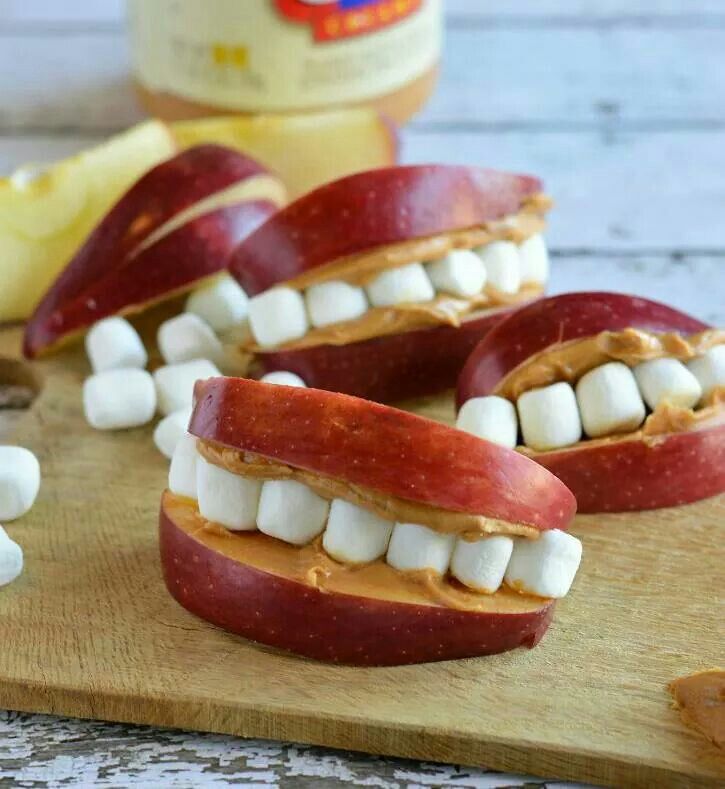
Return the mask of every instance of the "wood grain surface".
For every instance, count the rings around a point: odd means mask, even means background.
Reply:
[[[539,647],[485,659],[382,669],[354,669],[311,662],[245,642],[192,617],[168,596],[161,581],[156,544],[158,498],[165,484],[166,463],[152,445],[149,428],[112,434],[93,431],[83,423],[79,388],[88,368],[80,350],[70,350],[38,365],[45,387],[32,408],[16,425],[17,439],[38,454],[44,474],[40,497],[30,514],[7,530],[26,548],[26,573],[0,597],[0,643],[13,645],[0,651],[0,707],[281,739],[416,758],[462,763],[608,784],[706,786],[725,776],[725,757],[701,737],[683,727],[664,688],[670,679],[722,661],[725,550],[719,533],[725,517],[725,496],[683,508],[633,515],[580,517],[574,530],[585,542],[584,561],[572,594],[557,606],[555,623]],[[418,410],[440,419],[451,418],[450,402],[432,399],[417,403]],[[18,329],[0,333],[0,350],[6,357],[17,352]]]

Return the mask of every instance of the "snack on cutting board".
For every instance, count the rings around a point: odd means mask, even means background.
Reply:
[[[576,510],[573,495],[552,474],[522,455],[416,415],[341,394],[232,378],[215,378],[197,384],[196,403],[187,435],[178,445],[171,464],[168,490],[163,494],[160,518],[161,559],[168,590],[186,609],[219,626],[253,640],[318,659],[363,665],[412,663],[490,654],[537,644],[551,621],[555,599],[567,594],[581,559],[581,543],[565,532]]]
[[[454,386],[458,372],[477,341],[512,307],[541,296],[548,276],[548,256],[542,234],[550,202],[537,178],[474,168],[446,166],[405,166],[363,172],[320,187],[278,212],[239,245],[230,261],[230,271],[249,296],[250,331],[240,346],[250,356],[253,376],[279,370],[295,373],[310,386],[357,395],[383,402],[432,393]]]
[[[461,375],[458,388],[458,427],[511,448],[517,446],[519,430],[524,442],[518,449],[557,475],[576,494],[579,512],[643,510],[693,502],[725,491],[725,330],[714,328],[667,306],[638,297],[609,293],[572,293],[543,300],[522,309],[497,326],[475,349]]]

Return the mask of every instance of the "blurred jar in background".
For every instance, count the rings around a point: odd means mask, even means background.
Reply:
[[[401,124],[424,105],[435,85],[441,49],[443,0],[178,0],[129,0],[129,18],[134,74],[142,102],[151,113],[172,121],[215,114],[300,112],[352,105],[371,104]]]

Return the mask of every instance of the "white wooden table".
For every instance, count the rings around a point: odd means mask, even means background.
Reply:
[[[404,160],[473,163],[539,174],[557,201],[549,235],[555,261],[552,290],[605,289],[632,292],[665,300],[708,321],[725,326],[725,0],[506,0],[448,0],[447,50],[440,89],[428,108],[404,134]],[[445,765],[430,765],[279,743],[70,720],[0,711],[0,786],[195,786],[256,785],[413,787],[424,786],[486,787],[523,785],[525,778]],[[0,0],[0,173],[26,161],[47,161],[69,154],[137,121],[141,115],[127,83],[128,61],[120,0]]]

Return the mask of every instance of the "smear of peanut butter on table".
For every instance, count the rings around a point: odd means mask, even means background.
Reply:
[[[725,749],[725,669],[714,668],[676,679],[667,686],[674,699],[674,708],[678,709],[685,725],[695,729],[718,747]]]

